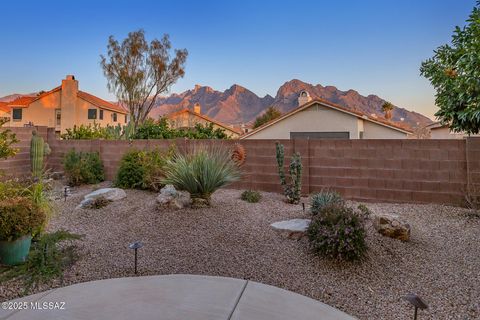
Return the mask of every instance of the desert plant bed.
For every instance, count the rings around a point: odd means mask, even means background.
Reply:
[[[339,262],[320,257],[310,252],[307,239],[291,240],[269,226],[273,222],[296,218],[309,218],[308,209],[309,198],[301,199],[308,207],[304,214],[301,205],[286,204],[284,195],[262,192],[262,200],[257,203],[249,203],[240,199],[242,190],[222,189],[213,194],[210,208],[177,210],[159,210],[155,200],[157,194],[149,191],[127,190],[127,197],[98,209],[75,209],[83,196],[99,186],[80,186],[66,201],[56,200],[60,211],[50,222],[49,231],[64,229],[86,236],[77,244],[80,258],[66,273],[63,282],[55,280],[34,290],[33,293],[54,287],[100,279],[133,276],[133,251],[128,249],[128,243],[141,240],[145,246],[139,250],[139,275],[176,274],[195,274],[224,276],[252,280],[284,288],[313,298],[338,308],[360,319],[411,319],[414,311],[401,297],[414,291],[428,303],[429,309],[421,312],[421,319],[446,319],[451,318],[480,319],[480,271],[480,219],[465,209],[438,205],[390,204],[366,204],[373,213],[396,213],[412,224],[411,242],[403,242],[382,236],[375,231],[371,222],[367,222],[367,254],[363,262]],[[23,292],[19,281],[9,281],[0,284],[0,301],[19,297]],[[359,203],[346,202],[357,207]]]

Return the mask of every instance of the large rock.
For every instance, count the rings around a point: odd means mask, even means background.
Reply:
[[[303,237],[311,221],[310,219],[293,219],[289,220],[286,220],[273,223],[271,225],[274,229],[287,235],[288,238],[293,239],[299,239]]]
[[[158,195],[156,200],[159,205],[164,208],[171,209],[181,209],[186,208],[191,206],[192,200],[190,194],[186,191],[179,191],[175,189],[173,185],[167,185],[160,190],[160,194]]]
[[[392,214],[385,214],[381,215],[376,215],[373,223],[376,230],[381,234],[385,236],[404,241],[409,241],[410,237],[410,228],[409,224],[401,219],[398,215]]]
[[[119,188],[102,188],[90,193],[86,195],[80,204],[77,208],[86,208],[90,206],[91,206],[95,199],[102,197],[107,200],[110,201],[115,201],[120,200],[126,197],[126,194],[124,190]]]

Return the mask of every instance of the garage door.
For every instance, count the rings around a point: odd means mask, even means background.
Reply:
[[[349,132],[290,132],[290,139],[349,139]]]

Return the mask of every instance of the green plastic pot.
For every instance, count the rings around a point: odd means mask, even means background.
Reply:
[[[16,265],[23,263],[26,261],[30,249],[32,237],[28,235],[13,241],[0,241],[0,264],[9,265],[9,266]]]

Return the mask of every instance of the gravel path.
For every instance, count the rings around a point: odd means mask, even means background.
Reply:
[[[466,209],[435,205],[381,204],[367,204],[374,213],[398,213],[412,225],[412,241],[407,243],[383,237],[375,232],[372,226],[368,226],[369,257],[362,263],[341,263],[320,258],[309,253],[306,240],[295,241],[287,239],[272,229],[268,224],[280,220],[305,217],[301,207],[284,203],[281,195],[265,192],[260,203],[250,204],[239,199],[240,191],[225,189],[213,194],[213,208],[181,211],[164,211],[157,209],[154,193],[127,189],[127,198],[97,210],[73,210],[82,198],[93,187],[84,187],[77,190],[66,202],[58,201],[59,213],[51,222],[50,230],[62,228],[85,235],[84,241],[79,242],[80,260],[68,271],[62,284],[57,281],[36,290],[41,291],[51,287],[99,279],[133,276],[133,252],[126,248],[129,242],[140,240],[146,245],[139,252],[139,275],[171,274],[176,273],[214,275],[248,279],[284,288],[319,300],[342,310],[361,319],[412,319],[413,311],[401,297],[408,292],[415,292],[424,298],[431,308],[420,312],[420,319],[480,319],[480,218],[470,217]],[[18,297],[20,291],[16,282],[0,283],[0,301]]]

